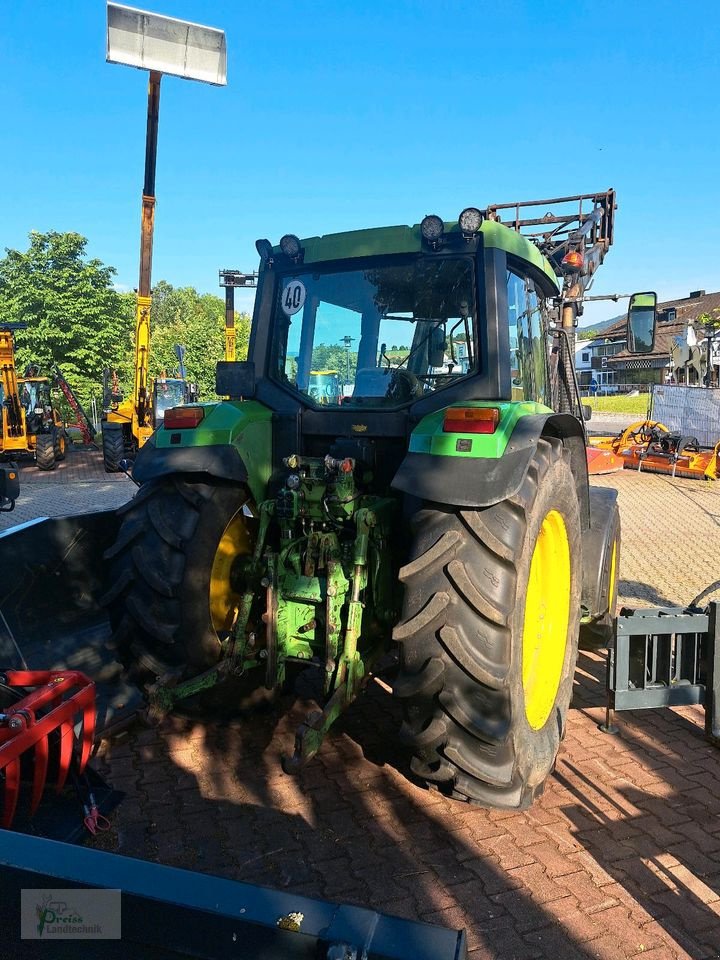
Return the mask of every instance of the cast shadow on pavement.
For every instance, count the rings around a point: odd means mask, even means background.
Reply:
[[[676,771],[651,733],[645,737],[625,736],[621,742],[605,740],[579,711],[571,711],[568,742],[581,733],[587,740],[578,763],[575,747],[564,751],[543,797],[525,813],[483,810],[453,801],[412,783],[405,752],[398,740],[399,707],[384,688],[374,683],[332,730],[316,759],[293,778],[281,773],[280,756],[291,751],[295,727],[311,704],[290,700],[255,715],[224,724],[172,716],[161,730],[143,730],[110,747],[106,774],[128,796],[115,817],[114,848],[123,853],[324,898],[353,903],[390,913],[468,930],[469,947],[477,958],[611,958],[681,944],[695,956],[708,956],[708,926],[697,937],[685,928],[683,916],[718,917],[701,903],[692,884],[680,885],[667,903],[642,885],[647,869],[631,839],[635,830],[664,869],[671,870],[671,862],[662,858],[662,839],[653,847],[653,823],[678,811],[671,800],[675,789],[662,778]],[[656,749],[655,793],[646,794],[630,781],[611,788],[616,754],[625,766],[646,757],[649,744]],[[583,763],[598,761],[607,768],[598,779],[586,773]],[[693,871],[693,859],[675,856],[684,869]],[[698,734],[684,730],[682,737],[697,747]],[[707,889],[715,891],[714,879],[704,879]]]

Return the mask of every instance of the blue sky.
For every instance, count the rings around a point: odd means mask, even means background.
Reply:
[[[616,1],[608,3],[366,1],[359,3],[300,0],[272,3],[187,0],[148,0],[138,6],[222,28],[228,35],[228,85],[223,89],[167,77],[161,95],[153,278],[217,293],[219,267],[255,268],[254,240],[290,232],[301,236],[396,223],[415,223],[431,211],[449,219],[465,207],[616,188],[618,197],[616,241],[596,281],[594,293],[656,289],[663,300],[697,289],[720,290],[720,50],[720,4]],[[117,284],[132,289],[137,283],[147,74],[105,62],[105,3],[101,0],[20,0],[4,4],[0,43],[0,104],[2,114],[0,247],[25,248],[29,230],[76,230],[89,238],[89,253],[118,268]],[[587,306],[587,320],[617,315],[617,305]]]

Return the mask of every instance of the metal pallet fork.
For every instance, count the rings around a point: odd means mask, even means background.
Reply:
[[[705,709],[705,733],[713,742],[720,743],[720,652],[718,604],[712,603],[704,610],[688,607],[622,610],[616,621],[615,642],[608,655],[606,721],[600,728],[606,733],[617,733],[618,729],[612,722],[614,712],[701,704]]]

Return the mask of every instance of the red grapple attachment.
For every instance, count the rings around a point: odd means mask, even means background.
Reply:
[[[32,783],[30,801],[30,815],[34,814],[40,801],[47,777],[51,758],[57,773],[56,789],[58,793],[63,789],[75,754],[78,758],[78,774],[83,772],[89,758],[93,742],[96,716],[94,683],[79,671],[6,671],[0,679],[8,687],[35,688],[0,714],[0,791],[4,787],[0,809],[0,824],[4,829],[10,827],[16,810],[21,783],[21,771],[24,757],[31,757]]]

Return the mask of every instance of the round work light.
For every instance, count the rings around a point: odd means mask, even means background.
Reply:
[[[280,248],[283,254],[294,261],[299,256],[301,248],[300,241],[297,236],[290,234],[285,234],[280,241]]]
[[[469,207],[464,209],[460,214],[458,222],[461,230],[464,235],[473,235],[479,231],[483,220],[483,216],[480,210],[476,208]]]
[[[421,234],[426,241],[432,244],[437,243],[442,237],[444,230],[444,224],[441,218],[436,215],[426,215],[421,223]]]

